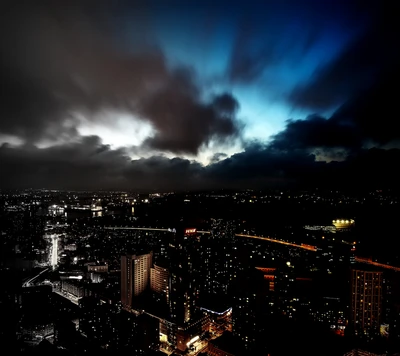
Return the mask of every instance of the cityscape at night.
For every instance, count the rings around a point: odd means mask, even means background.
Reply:
[[[0,233],[0,339],[2,355],[259,356],[400,356],[400,254],[398,246],[400,203],[400,133],[396,120],[400,59],[400,28],[395,4],[385,0],[242,0],[3,0],[0,9]]]
[[[372,191],[361,194],[317,189],[313,191],[280,190],[258,191],[254,190],[143,194],[111,191],[87,192],[47,190],[8,191],[1,194],[2,274],[3,278],[2,309],[2,334],[13,353],[35,354],[41,350],[68,355],[79,355],[89,352],[104,354],[164,355],[291,355],[295,353],[313,355],[364,355],[354,350],[368,350],[367,355],[394,355],[400,346],[400,257],[391,232],[396,231],[400,195],[393,191]]]

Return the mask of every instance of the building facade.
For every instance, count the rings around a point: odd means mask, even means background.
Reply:
[[[167,303],[168,303],[169,299],[169,271],[167,268],[154,264],[154,265],[150,270],[150,286],[151,290],[159,294],[163,295]]]
[[[232,290],[233,294],[232,317],[232,331],[234,336],[241,341],[248,354],[257,354],[254,352],[259,351],[265,347],[266,325],[265,321],[268,310],[268,288],[269,284],[264,279],[263,272],[254,268],[240,274],[235,282]]]
[[[199,248],[199,239],[197,235],[196,229],[180,228],[173,235],[169,245],[171,262],[170,268],[169,289],[169,301],[171,317],[172,321],[179,325],[183,325],[190,322],[195,311],[199,287],[199,272],[197,269],[199,265],[197,260]]]
[[[351,315],[350,322],[355,334],[361,336],[373,337],[379,333],[381,321],[382,313],[382,272],[372,271],[366,271],[353,269],[351,272]]]
[[[139,255],[126,255],[121,257],[121,302],[124,307],[130,308],[132,305],[132,298],[141,294],[150,284],[150,269],[152,265],[152,252],[147,254]]]

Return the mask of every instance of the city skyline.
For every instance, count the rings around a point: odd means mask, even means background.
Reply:
[[[398,79],[399,53],[395,42],[400,31],[387,2],[328,1],[320,4],[313,1],[257,2],[194,2],[170,1],[167,5],[160,1],[141,2],[73,1],[58,3],[42,1],[5,1],[0,36],[1,65],[0,72],[5,91],[0,100],[1,117],[0,122],[0,188],[183,190],[229,188],[263,188],[296,184],[383,187],[395,186],[399,178],[396,165],[400,158],[398,133],[393,115],[395,111],[394,87]]]
[[[372,356],[397,355],[400,346],[399,311],[400,306],[399,257],[396,240],[399,195],[390,191],[371,191],[363,194],[321,190],[299,191],[281,189],[266,192],[245,190],[235,191],[140,194],[131,192],[27,190],[0,192],[0,234],[3,242],[0,264],[4,285],[0,306],[4,319],[1,325],[0,336],[4,346],[15,354],[34,355],[48,351],[55,355],[114,354],[213,356],[224,354],[239,356],[252,354],[278,356],[298,354],[335,356],[367,354]]]

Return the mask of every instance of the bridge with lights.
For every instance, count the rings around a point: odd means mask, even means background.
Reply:
[[[317,251],[317,247],[312,245],[304,244],[297,244],[282,240],[274,238],[254,235],[240,234],[235,234],[235,236],[246,238],[256,239],[284,245],[299,248],[310,251],[315,252]],[[355,262],[369,264],[378,267],[388,269],[395,271],[400,272],[400,267],[398,267],[387,264],[376,262],[369,258],[355,256]],[[166,228],[160,228],[138,227],[124,227],[104,227],[104,229],[111,230],[136,230],[151,231],[172,232],[172,229]],[[197,230],[197,233],[204,234],[210,234],[210,231]]]

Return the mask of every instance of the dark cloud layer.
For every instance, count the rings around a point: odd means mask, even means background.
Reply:
[[[259,144],[250,145],[245,151],[206,166],[181,158],[167,158],[163,156],[156,156],[131,161],[123,150],[113,150],[108,145],[103,145],[97,137],[86,137],[79,142],[41,149],[30,146],[12,147],[4,144],[0,149],[0,162],[2,170],[0,177],[0,187],[5,188],[42,188],[65,189],[121,189],[155,191],[228,188],[262,188],[300,185],[298,186],[383,188],[395,186],[400,178],[397,165],[400,161],[400,149],[385,150],[376,148],[360,150],[356,155],[349,156],[347,160],[327,162],[316,161],[314,155],[302,149],[290,150],[283,150]]]
[[[0,32],[0,79],[2,83],[0,133],[19,136],[32,144],[44,138],[56,139],[65,134],[73,134],[73,128],[78,122],[77,113],[88,120],[95,120],[98,113],[109,110],[130,112],[140,120],[149,122],[156,129],[155,137],[146,142],[150,147],[178,153],[197,153],[198,148],[212,140],[226,140],[240,136],[240,126],[233,111],[228,115],[214,107],[214,103],[204,103],[201,99],[201,88],[197,85],[195,75],[188,75],[188,69],[170,70],[163,55],[150,40],[141,38],[130,44],[129,52],[110,35],[115,32],[112,2],[74,1],[30,1],[19,0],[3,2]],[[140,33],[152,34],[145,20],[146,8],[132,2],[129,6],[135,28]],[[232,103],[237,101],[231,96]]]
[[[81,137],[69,143],[42,149],[31,145],[17,146],[3,145],[0,149],[0,187],[11,188],[43,187],[65,189],[126,189],[156,191],[219,188],[264,188],[274,186],[291,186],[295,184],[302,186],[351,187],[381,188],[397,186],[400,177],[398,166],[400,159],[400,148],[386,149],[384,144],[400,142],[400,133],[395,129],[396,121],[388,110],[395,108],[396,94],[391,91],[391,85],[399,79],[397,71],[383,75],[370,89],[360,93],[355,99],[349,101],[328,119],[313,114],[303,120],[291,120],[287,122],[285,129],[273,137],[269,143],[248,143],[244,151],[228,157],[223,153],[216,153],[208,166],[182,158],[169,158],[161,156],[131,160],[124,149],[116,150],[102,143],[98,137]],[[218,96],[205,108],[213,114],[225,118],[235,114],[239,104],[229,95]],[[177,94],[181,102],[186,95],[194,95],[189,86]],[[169,136],[158,135],[158,140]],[[320,155],[326,160],[317,160]],[[166,95],[167,100],[175,99]],[[375,148],[369,148],[372,142]]]
[[[113,149],[96,136],[80,136],[74,128],[82,116],[89,120],[96,120],[97,114],[109,110],[133,113],[140,120],[150,122],[156,132],[138,150],[152,150],[194,154],[211,142],[226,141],[240,137],[241,125],[236,117],[240,104],[230,93],[220,93],[206,101],[193,71],[189,68],[169,68],[163,54],[151,41],[151,29],[146,19],[146,6],[129,3],[128,7],[141,33],[150,34],[150,38],[135,38],[136,47],[128,52],[123,45],[112,38],[114,9],[110,2],[95,2],[97,11],[93,12],[93,1],[27,1],[4,1],[0,23],[0,80],[2,84],[0,99],[0,134],[12,134],[26,141],[21,147],[5,144],[0,147],[0,188],[112,189],[153,190],[223,188],[262,188],[279,185],[330,185],[382,187],[397,185],[400,177],[397,166],[400,162],[400,134],[397,128],[397,88],[399,81],[398,22],[391,22],[385,28],[380,19],[340,56],[316,73],[310,81],[295,89],[288,98],[292,103],[314,112],[345,102],[329,119],[313,114],[302,120],[288,120],[285,128],[267,142],[244,142],[244,151],[228,157],[224,152],[214,154],[208,166],[182,158],[171,158],[161,155],[132,160],[127,149]],[[254,51],[249,39],[251,28],[238,37],[228,69],[229,80],[245,83],[256,79],[286,51],[287,46]],[[44,138],[63,139],[63,143],[40,149],[36,143]],[[303,48],[313,39],[305,36]]]
[[[156,130],[156,135],[146,140],[145,144],[155,149],[163,151],[171,151],[177,153],[191,153],[196,154],[201,144],[207,144],[212,140],[217,141],[238,136],[240,127],[235,115],[239,105],[234,97],[226,93],[216,97],[209,104],[200,104],[197,100],[198,93],[189,73],[180,71],[165,86],[149,97],[141,112],[147,117],[153,118],[153,123]]]
[[[279,149],[295,149],[330,148],[340,147],[347,148],[359,148],[362,144],[362,138],[354,125],[338,122],[334,120],[328,120],[322,117],[315,115],[311,115],[306,120],[288,121],[286,129],[274,136],[272,146]]]
[[[103,145],[98,137],[92,136],[83,138],[77,142],[41,149],[31,146],[22,146],[15,148],[5,144],[0,148],[0,159],[2,170],[0,177],[0,186],[4,188],[9,187],[25,188],[30,187],[40,188],[47,187],[70,189],[146,189],[150,190],[157,189],[162,190],[176,188],[176,181],[183,189],[198,186],[204,182],[196,181],[204,168],[200,164],[179,158],[169,159],[162,156],[156,156],[146,159],[130,160],[124,150],[114,150],[107,145]]]
[[[398,108],[398,92],[397,88],[400,82],[400,61],[395,65],[387,67],[383,73],[378,77],[373,85],[357,94],[353,99],[349,100],[334,113],[331,120],[338,125],[352,125],[357,128],[364,139],[368,139],[379,145],[386,144],[394,140],[398,140],[400,135],[398,128],[398,120],[397,116]]]
[[[169,158],[161,156],[131,160],[124,149],[115,150],[103,144],[98,137],[83,137],[72,143],[39,149],[32,145],[16,147],[4,144],[0,149],[0,163],[2,170],[0,177],[0,186],[13,188],[42,187],[72,189],[93,189],[172,190],[181,190],[219,188],[264,188],[274,186],[291,186],[295,184],[303,186],[350,187],[382,188],[395,186],[400,178],[398,167],[400,160],[400,149],[386,149],[382,146],[368,148],[368,142],[378,142],[383,130],[374,131],[368,125],[368,111],[371,106],[377,107],[381,95],[388,90],[382,81],[376,88],[346,105],[328,119],[313,114],[304,120],[294,120],[288,121],[285,129],[278,134],[267,144],[257,142],[248,144],[243,152],[228,157],[223,153],[215,154],[209,165],[204,166],[197,162],[181,158]],[[228,96],[214,98],[214,110],[220,110],[221,115],[231,115],[238,105]],[[400,139],[398,130],[385,135],[386,141]],[[331,160],[338,152],[342,154],[339,160]],[[318,155],[329,159],[318,160]]]

